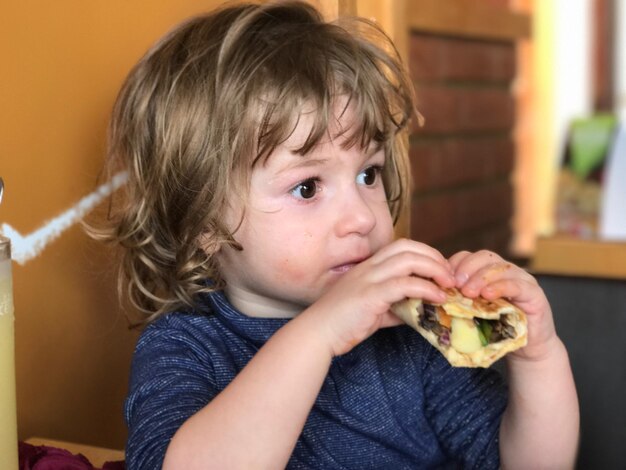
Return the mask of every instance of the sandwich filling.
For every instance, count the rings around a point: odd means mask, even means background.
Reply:
[[[494,320],[475,317],[469,318],[452,317],[446,313],[443,307],[429,304],[423,304],[423,311],[419,316],[419,325],[426,330],[436,334],[438,343],[443,347],[451,346],[459,352],[470,353],[490,344],[506,339],[512,339],[516,337],[516,330],[509,322],[509,315],[505,314]]]
[[[488,367],[494,362],[508,353],[526,345],[527,339],[527,323],[525,314],[514,305],[503,299],[488,300],[482,297],[467,298],[456,288],[444,289],[448,298],[443,304],[428,304],[419,299],[406,299],[393,305],[391,310],[407,324],[419,332],[426,340],[443,354],[451,365],[459,367]]]

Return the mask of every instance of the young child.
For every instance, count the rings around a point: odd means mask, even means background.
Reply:
[[[111,170],[127,169],[129,180],[107,236],[123,248],[122,270],[130,298],[147,316],[134,356],[125,414],[130,432],[126,450],[128,469],[264,468],[379,469],[428,468],[569,468],[574,463],[578,434],[578,404],[566,350],[556,334],[547,299],[532,276],[490,252],[458,253],[449,259],[419,241],[393,240],[393,223],[408,198],[407,159],[400,135],[416,113],[410,84],[392,46],[374,25],[358,20],[326,24],[315,9],[301,2],[231,6],[181,25],[155,45],[131,72],[115,105],[110,132]],[[419,335],[389,312],[390,305],[407,297],[443,301],[442,288],[456,286],[469,297],[509,298],[528,314],[529,345],[507,356],[509,389],[494,370],[454,368]]]

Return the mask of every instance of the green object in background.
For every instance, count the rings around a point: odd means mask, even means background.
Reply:
[[[578,178],[585,179],[594,170],[602,164],[608,152],[617,122],[615,115],[605,114],[585,118],[582,118],[573,120],[571,125],[570,150],[571,161],[570,162],[571,168]]]

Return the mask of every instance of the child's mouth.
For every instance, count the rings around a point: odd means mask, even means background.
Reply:
[[[368,258],[366,257],[362,257],[364,258],[356,258],[349,261],[343,264],[335,266],[330,270],[333,272],[342,274],[348,271]]]
[[[348,263],[343,265],[342,265],[332,268],[332,271],[338,273],[344,273],[348,271],[354,267],[358,263]]]

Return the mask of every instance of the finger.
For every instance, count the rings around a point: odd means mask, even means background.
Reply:
[[[487,286],[501,279],[517,279],[522,280],[530,284],[534,284],[538,286],[536,279],[526,271],[519,267],[509,262],[504,261],[499,263],[494,263],[483,267],[473,274],[461,289],[462,293],[470,297],[477,295]]]
[[[386,259],[375,266],[371,274],[371,280],[374,282],[379,282],[399,276],[417,276],[435,280],[436,283],[443,287],[451,287],[455,285],[455,280],[447,265],[443,265],[438,261],[426,255],[409,252],[402,252]]]
[[[389,279],[382,283],[373,285],[378,292],[384,292],[386,297],[385,301],[391,304],[407,298],[421,299],[435,303],[441,303],[445,301],[447,297],[438,285],[429,280],[412,276],[407,276]]]
[[[468,281],[478,270],[487,265],[504,262],[504,260],[498,255],[490,251],[482,250],[477,252],[469,254],[463,257],[459,256],[459,259],[455,269],[455,277],[457,281],[457,287],[461,288],[465,286]]]
[[[456,266],[456,271],[462,271],[470,275],[484,265],[496,263],[500,262],[504,262],[503,258],[491,251],[485,250],[481,250],[476,252],[468,254],[461,259]]]
[[[396,315],[389,311],[384,314],[383,315],[381,321],[381,328],[385,328],[399,325],[404,324],[404,321],[402,320]]]
[[[427,256],[445,266],[449,266],[448,260],[436,249],[423,243],[407,239],[398,239],[380,250],[371,258],[372,262],[377,263],[384,261],[385,259],[403,252],[409,252],[421,255]]]
[[[471,252],[467,251],[460,251],[453,255],[449,260],[450,265],[453,272],[455,276],[456,284],[455,282],[456,287],[462,287],[468,279],[468,275],[462,271],[458,271],[458,267],[466,258],[472,254]]]
[[[456,270],[459,264],[466,258],[472,254],[471,252],[467,251],[461,251],[456,253],[449,258],[449,263],[453,270]]]
[[[537,299],[542,299],[545,297],[541,293],[541,289],[536,283],[528,281],[524,279],[514,278],[502,279],[488,285],[481,290],[480,295],[489,300],[493,300],[499,298],[506,298],[523,310],[529,312],[534,310],[533,305],[537,303]]]
[[[519,298],[522,292],[521,284],[524,282],[518,279],[503,278],[482,287],[477,294],[478,294],[489,300],[493,300],[499,298],[504,298],[508,299]]]
[[[492,263],[481,268],[472,274],[470,276],[461,289],[461,292],[465,295],[472,297],[478,295],[484,287],[492,283],[501,279],[507,279],[516,277],[520,277],[514,270],[514,265],[507,263]]]

